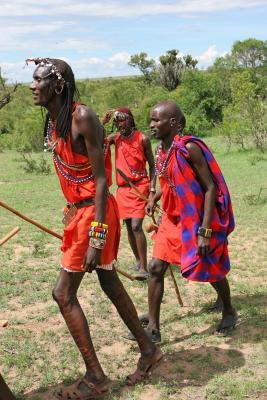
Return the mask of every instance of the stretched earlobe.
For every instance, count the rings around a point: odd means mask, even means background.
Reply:
[[[64,86],[59,87],[61,88],[55,88],[55,93],[59,95],[62,94]]]

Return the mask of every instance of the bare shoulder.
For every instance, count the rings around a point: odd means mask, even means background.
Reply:
[[[89,107],[85,105],[78,105],[75,110],[73,114],[73,118],[77,124],[81,123],[85,121],[91,121],[97,119],[97,116],[95,112]]]
[[[197,144],[192,142],[188,142],[185,146],[189,153],[190,159],[195,163],[202,163],[205,159],[204,155],[201,149]]]

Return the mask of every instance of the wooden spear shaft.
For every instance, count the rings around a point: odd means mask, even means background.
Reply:
[[[62,240],[62,236],[45,227],[39,223],[31,219],[25,215],[1,201],[0,202],[0,206],[1,206],[6,209],[23,219],[28,222],[34,225],[45,232]]]
[[[1,246],[10,239],[17,233],[20,231],[20,227],[16,227],[4,237],[0,240],[0,246]]]
[[[37,227],[41,230],[61,240],[63,239],[63,237],[55,232],[49,229],[37,222],[31,219],[25,215],[1,201],[0,202],[0,206],[1,206],[6,209],[23,219],[28,222],[36,226]],[[115,268],[117,272],[126,277],[132,281],[135,280],[135,277],[117,268]]]

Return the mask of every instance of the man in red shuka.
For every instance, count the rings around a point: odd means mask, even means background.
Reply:
[[[154,159],[150,141],[148,137],[136,129],[133,116],[129,108],[124,107],[116,109],[114,113],[109,111],[104,118],[103,124],[107,123],[113,115],[113,122],[118,132],[108,136],[109,143],[115,145],[115,157],[117,192],[116,197],[119,209],[120,218],[124,220],[127,228],[128,238],[131,247],[136,259],[138,272],[135,277],[140,280],[147,279],[148,275],[147,270],[147,244],[145,235],[142,226],[145,215],[145,201],[138,197],[135,192],[118,172],[116,168],[120,169],[145,197],[149,197],[155,193],[155,185],[154,178],[155,176]],[[148,162],[149,168],[149,177],[146,168],[146,162]]]
[[[30,86],[35,104],[46,108],[48,112],[46,123],[48,138],[52,151],[55,166],[63,193],[68,203],[68,210],[65,216],[67,226],[64,230],[62,249],[63,253],[59,277],[53,292],[53,296],[58,305],[69,330],[83,358],[86,369],[85,376],[69,387],[61,389],[54,394],[56,398],[62,400],[75,400],[96,398],[108,391],[110,383],[103,370],[98,359],[91,339],[89,326],[77,297],[77,292],[85,273],[96,271],[102,289],[115,306],[120,316],[136,338],[141,352],[141,357],[135,372],[128,376],[128,384],[134,384],[143,380],[162,358],[162,353],[149,339],[141,326],[134,306],[117,275],[114,265],[116,260],[119,241],[119,224],[118,211],[115,199],[108,191],[110,167],[108,147],[104,141],[103,128],[94,111],[86,106],[73,101],[76,90],[74,75],[69,65],[64,60],[45,58],[30,59],[37,65],[33,75],[33,81]]]

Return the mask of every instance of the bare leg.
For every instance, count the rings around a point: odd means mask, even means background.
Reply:
[[[231,301],[230,289],[229,284],[227,278],[225,278],[220,281],[216,282],[212,282],[211,285],[214,287],[218,294],[221,298],[223,304],[222,319],[217,329],[217,332],[221,334],[226,334],[234,328],[237,320],[237,314],[235,310],[232,306]]]
[[[58,304],[61,312],[71,334],[84,360],[86,367],[86,375],[89,381],[95,383],[103,381],[105,377],[104,373],[95,353],[91,338],[88,324],[77,298],[77,292],[80,284],[83,277],[84,273],[71,273],[61,270],[58,281],[53,291],[53,297]]]
[[[152,258],[152,259],[149,265],[149,272],[150,274],[148,282],[148,294],[149,316],[149,323],[147,329],[149,331],[157,330],[158,332],[160,329],[160,308],[164,292],[164,276],[169,264],[166,262],[156,258]]]
[[[135,308],[133,303],[118,277],[115,270],[111,271],[107,271],[102,269],[97,269],[97,272],[100,284],[103,290],[114,305],[122,319],[128,328],[132,333],[136,339],[138,343],[142,356],[147,357],[151,357],[151,355],[155,353],[156,349],[155,345],[149,339],[141,325]]]
[[[136,246],[137,247],[138,257],[140,261],[140,272],[147,272],[147,243],[146,238],[144,232],[142,228],[143,218],[132,218],[131,221],[131,226],[133,234],[134,234]]]
[[[125,219],[126,229],[127,227],[128,240],[131,248],[136,259],[136,262],[139,270],[140,267],[140,260],[137,248],[136,240],[134,234],[132,230],[131,221],[131,219]]]
[[[15,400],[15,398],[5,382],[2,376],[0,374],[0,400]]]
[[[215,290],[217,294],[217,298],[215,302],[208,308],[208,311],[213,312],[221,312],[223,308],[223,303],[220,295],[217,288],[211,284]]]

